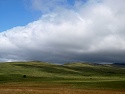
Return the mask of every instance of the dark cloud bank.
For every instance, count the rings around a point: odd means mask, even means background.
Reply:
[[[32,8],[34,8],[34,10],[38,10],[44,13],[39,20],[32,22],[25,26],[21,26],[15,27],[9,30],[0,33],[0,62],[13,61],[34,60],[60,63],[69,62],[81,61],[96,62],[106,62],[125,63],[125,10],[124,12],[125,6],[125,0],[89,0],[85,3],[84,3],[79,0],[74,0],[76,1],[72,7],[73,8],[67,6],[69,5],[64,5],[60,6],[57,4],[61,4],[67,1],[65,0],[62,3],[62,0],[53,0],[46,5],[44,5],[44,4],[46,0],[32,0]],[[50,11],[52,7],[53,11]]]

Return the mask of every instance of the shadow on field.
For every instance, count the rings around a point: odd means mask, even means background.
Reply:
[[[119,75],[124,75],[125,71],[125,70],[119,69],[114,69],[110,67],[111,68],[102,66],[94,67],[78,66],[74,66],[58,65],[44,65],[40,64],[42,65],[32,64],[13,64],[16,66],[20,66],[24,68],[35,69],[37,69],[43,72],[51,73],[56,74],[69,75],[67,74],[71,75],[75,75],[86,76],[115,76],[116,74]]]
[[[67,68],[69,67],[65,67],[58,65],[50,65],[46,66],[46,65],[41,66],[35,65],[21,64],[15,64],[16,66],[20,66],[26,68],[38,69],[42,71],[43,72],[51,73],[60,74],[73,74],[78,75],[83,74],[79,71],[75,71],[72,69]]]

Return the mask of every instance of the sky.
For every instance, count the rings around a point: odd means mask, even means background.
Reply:
[[[0,62],[21,61],[41,61],[58,63],[75,62],[88,62],[109,63],[125,63],[125,10],[124,12],[125,6],[125,0],[0,0],[0,46]]]
[[[33,21],[37,20],[39,16],[40,18],[41,14],[42,13],[35,11],[31,10],[31,9],[30,5],[28,8],[28,0],[27,1],[25,0],[0,0],[0,13],[1,11],[0,16],[0,32],[10,29],[17,26],[24,26]]]

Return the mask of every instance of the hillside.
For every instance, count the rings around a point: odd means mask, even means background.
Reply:
[[[73,85],[73,87],[82,88],[87,88],[91,87],[98,88],[119,88],[124,89],[125,85],[125,67],[114,66],[113,64],[100,64],[82,63],[69,63],[62,65],[48,63],[42,62],[12,62],[10,63],[0,63],[0,81],[1,85],[2,83],[23,82],[27,83],[25,82],[46,83],[57,83]],[[27,77],[22,77],[25,75]]]

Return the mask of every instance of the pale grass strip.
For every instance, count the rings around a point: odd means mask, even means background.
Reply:
[[[125,91],[122,91],[118,90],[120,91],[112,90],[89,90],[77,89],[73,89],[59,88],[43,88],[39,89],[41,88],[37,89],[38,88],[33,89],[29,88],[30,89],[26,88],[28,89],[11,89],[13,88],[9,89],[7,89],[3,88],[5,89],[0,89],[0,94],[125,94]]]

